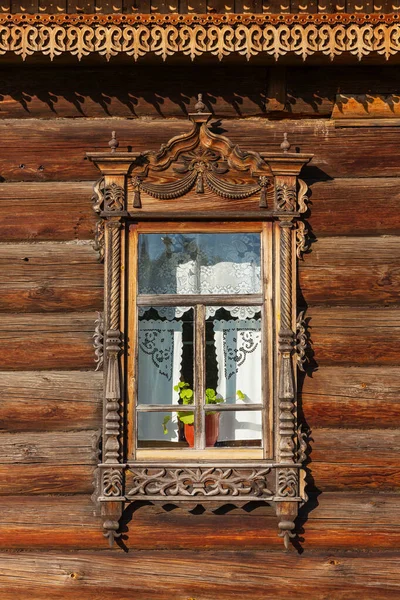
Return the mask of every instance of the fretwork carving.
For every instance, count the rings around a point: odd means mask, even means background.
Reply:
[[[104,324],[103,313],[97,311],[97,318],[95,322],[95,331],[93,337],[94,339],[93,344],[95,352],[96,371],[100,370],[103,365],[103,356],[104,328]]]
[[[306,354],[308,346],[308,336],[306,328],[306,322],[304,318],[304,311],[301,311],[298,316],[296,327],[296,338],[297,364],[300,371],[305,372],[305,366],[308,362],[308,358]]]
[[[295,186],[292,186],[285,182],[276,186],[276,205],[279,210],[288,211],[295,211],[297,198],[296,190]]]
[[[209,467],[177,468],[158,466],[154,468],[130,467],[133,477],[133,486],[127,493],[127,497],[134,497],[138,495],[163,498],[168,497],[176,498],[181,497],[232,497],[236,498],[243,497],[247,499],[251,497],[262,499],[267,497],[272,498],[273,492],[268,489],[266,477],[270,473],[270,469],[258,469]]]
[[[114,182],[104,187],[103,195],[104,201],[104,209],[110,211],[119,211],[124,209],[125,193],[123,188]]]
[[[182,502],[243,502],[263,500],[274,504],[279,520],[279,529],[286,548],[294,535],[294,523],[299,507],[306,497],[300,482],[304,481],[301,463],[306,459],[307,441],[297,422],[295,364],[303,370],[306,358],[306,333],[302,312],[295,327],[296,260],[306,249],[306,228],[300,215],[307,210],[306,197],[307,185],[298,179],[301,167],[310,160],[310,156],[292,152],[286,135],[279,149],[273,154],[243,151],[224,136],[216,133],[207,125],[211,115],[205,112],[206,105],[200,97],[195,112],[189,115],[193,125],[188,132],[174,137],[154,152],[122,152],[114,134],[108,152],[92,154],[88,157],[99,166],[103,177],[94,185],[94,209],[105,223],[104,234],[99,228],[95,245],[105,249],[105,285],[104,330],[99,315],[94,338],[98,369],[104,360],[104,386],[102,462],[97,466],[101,475],[98,494],[105,534],[111,545],[121,534],[118,529],[124,503],[139,500]],[[134,392],[131,405],[125,404],[125,395],[130,397],[131,387],[123,377],[141,341],[123,329],[136,302],[129,279],[132,260],[122,261],[122,253],[133,237],[150,229],[142,223],[155,219],[163,222],[207,220],[215,222],[251,220],[253,229],[262,231],[264,249],[277,259],[272,262],[271,273],[264,271],[279,287],[277,298],[270,297],[272,327],[278,331],[278,355],[269,381],[278,381],[273,388],[274,414],[276,418],[273,441],[265,437],[263,447],[246,448],[245,460],[241,460],[241,446],[235,447],[235,459],[216,460],[217,451],[199,447],[199,458],[188,448],[171,462],[167,449],[161,459],[156,448],[133,446],[132,452],[127,455],[128,437],[124,424],[126,413],[130,423],[136,423],[136,408]],[[264,415],[265,432],[268,432],[268,418]],[[102,334],[104,338],[104,357],[102,357]],[[147,302],[144,293],[139,300]]]

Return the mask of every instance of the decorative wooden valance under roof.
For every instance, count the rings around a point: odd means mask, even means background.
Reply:
[[[100,55],[108,60],[119,55],[126,55],[136,61],[147,55],[159,56],[164,60],[176,54],[189,57],[193,60],[203,55],[215,56],[222,60],[230,55],[237,55],[250,59],[258,55],[277,60],[285,56],[298,56],[304,60],[312,56],[328,57],[332,60],[342,55],[355,56],[360,60],[370,55],[386,60],[400,52],[400,14],[235,14],[171,14],[4,14],[0,16],[0,54],[13,53],[25,59],[32,55],[42,54],[52,59],[63,54],[71,55],[79,59],[91,55]]]

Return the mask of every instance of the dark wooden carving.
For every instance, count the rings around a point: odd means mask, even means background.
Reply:
[[[201,500],[212,499],[216,497],[243,498],[248,501],[255,499],[264,499],[273,500],[274,493],[267,487],[267,476],[272,470],[268,468],[247,468],[243,466],[225,467],[197,465],[182,467],[174,467],[161,465],[146,467],[129,466],[132,477],[133,486],[126,494],[126,498],[132,499],[138,496],[145,496],[150,499],[160,500],[167,497],[177,500],[184,500],[194,496]]]
[[[156,152],[120,152],[114,131],[110,144],[111,152],[90,154],[89,158],[99,167],[102,177],[94,186],[94,207],[104,222],[105,262],[104,367],[104,402],[103,457],[98,469],[101,474],[98,500],[101,504],[105,534],[111,544],[119,536],[118,522],[124,503],[143,498],[156,501],[215,501],[266,500],[275,505],[279,521],[279,531],[286,547],[295,535],[294,524],[299,506],[307,499],[300,483],[303,479],[302,463],[305,459],[306,446],[305,435],[297,424],[295,367],[304,368],[306,336],[301,314],[296,328],[296,302],[293,283],[296,279],[294,259],[306,250],[306,230],[301,216],[307,209],[307,185],[297,178],[301,169],[312,156],[290,152],[290,144],[286,134],[278,152],[272,154],[243,151],[224,136],[213,132],[208,124],[210,117],[200,96],[194,113],[189,115],[193,125],[189,132],[172,138]],[[278,331],[278,344],[274,380],[278,382],[274,394],[276,422],[272,456],[255,464],[238,458],[224,463],[205,457],[200,464],[190,460],[172,464],[160,459],[149,461],[127,459],[124,452],[127,435],[121,420],[124,410],[124,372],[122,368],[124,327],[120,308],[128,299],[122,295],[122,228],[127,221],[154,218],[165,220],[170,205],[179,199],[180,219],[225,219],[231,202],[236,206],[231,219],[250,219],[273,222],[279,260],[274,266],[274,276],[280,287],[279,299],[274,308],[274,326]],[[100,345],[99,324],[94,339]],[[195,301],[182,296],[183,304]],[[196,333],[199,340],[204,334],[200,328]],[[213,201],[224,208],[213,209]],[[195,323],[198,328],[203,321],[200,317]]]

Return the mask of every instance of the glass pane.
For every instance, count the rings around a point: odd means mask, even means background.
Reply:
[[[262,403],[262,359],[261,306],[230,306],[228,307],[207,307],[206,316],[206,385],[209,402],[224,402],[229,404]]]
[[[193,390],[193,309],[189,307],[140,307],[139,311],[138,334],[138,403],[147,405],[152,404],[164,404],[168,405],[181,403],[178,392],[174,388],[181,380],[187,382]]]
[[[261,411],[225,411],[220,413],[218,435],[215,447],[262,447],[262,438]],[[211,418],[206,416],[206,436],[207,434],[207,418]],[[212,445],[212,438],[207,445]]]
[[[176,412],[138,412],[137,416],[138,426],[138,448],[187,448],[188,444],[184,438],[182,422],[179,420]]]
[[[260,269],[260,233],[237,233],[205,234],[194,233],[146,234],[139,234],[139,294],[253,294],[261,292]]]

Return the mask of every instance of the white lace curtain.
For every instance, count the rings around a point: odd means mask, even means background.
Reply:
[[[255,294],[261,292],[260,248],[258,234],[200,234],[161,236],[152,234],[144,236],[140,247],[139,270],[139,294]],[[244,402],[261,402],[261,322],[253,317],[261,310],[259,306],[224,306],[233,319],[224,321],[214,317],[220,306],[207,307],[207,318],[213,317],[214,341],[218,374],[217,392],[230,402],[236,400],[236,391],[241,390],[246,396]],[[178,307],[157,307],[158,316],[169,321],[147,320],[141,318],[139,337],[139,399],[148,398],[150,403],[165,404],[177,403],[178,395],[172,388],[180,380],[183,344],[182,339],[182,324],[178,319],[190,308]],[[261,415],[252,411],[236,411],[231,414],[225,412],[221,418],[219,440],[251,440],[260,438]],[[147,429],[142,427],[142,439],[177,441],[177,431],[169,437],[162,434],[162,428],[149,425]],[[153,423],[161,417],[154,413],[146,422]],[[145,316],[148,308],[138,310],[141,317]]]

